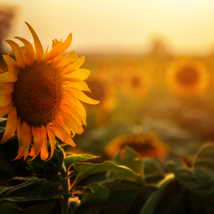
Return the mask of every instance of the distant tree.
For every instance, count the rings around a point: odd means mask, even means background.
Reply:
[[[13,22],[14,19],[16,14],[15,12],[15,8],[11,6],[0,5],[0,54],[4,53],[3,52],[3,42],[4,40],[7,36],[12,26]]]

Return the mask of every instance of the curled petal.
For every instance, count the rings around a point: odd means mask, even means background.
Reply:
[[[20,135],[22,147],[24,156],[24,160],[26,159],[29,154],[29,147],[31,143],[32,137],[32,131],[30,126],[24,121],[23,122],[21,128],[21,137]]]
[[[80,100],[86,103],[91,104],[97,104],[101,102],[96,100],[95,100],[89,97],[81,91],[80,90],[72,89],[70,88],[68,92],[69,93],[74,96],[78,98]],[[65,88],[66,90],[66,87]]]
[[[7,65],[8,69],[8,71],[14,72],[18,74],[19,74],[20,70],[20,69],[17,63],[13,58],[8,55],[3,55],[3,58]]]
[[[43,62],[47,62],[51,60],[60,55],[62,55],[65,50],[68,50],[66,49],[70,46],[72,39],[72,34],[70,33],[67,39],[62,43],[57,41],[58,40],[53,41],[53,49],[49,52],[45,58],[45,61]],[[56,45],[54,43],[55,41]]]
[[[34,40],[35,50],[36,54],[36,58],[37,62],[40,62],[42,60],[44,53],[43,46],[42,48],[41,42],[39,38],[33,28],[26,22],[25,22],[31,32],[32,35]]]
[[[30,42],[27,40],[21,37],[15,37],[15,38],[20,40],[25,46],[26,52],[25,57],[25,61],[28,66],[30,66],[34,61],[34,59],[35,55],[34,50]]]
[[[8,117],[8,118],[5,131],[3,136],[1,140],[1,144],[5,143],[14,133],[17,127],[17,111],[15,107],[12,107],[10,110]]]
[[[19,46],[18,44],[11,40],[5,40],[11,47],[15,56],[17,63],[19,66],[20,67],[23,69],[25,69],[26,64],[25,63],[25,58],[24,54],[22,50]]]
[[[55,146],[55,142],[56,142],[54,129],[48,124],[46,125],[47,131],[48,136],[51,149],[51,153],[49,159],[48,157],[48,161],[53,155]]]
[[[47,159],[49,155],[47,145],[47,133],[46,128],[43,124],[43,126],[41,126],[41,136],[42,140],[41,151],[40,156],[42,160],[46,160]]]

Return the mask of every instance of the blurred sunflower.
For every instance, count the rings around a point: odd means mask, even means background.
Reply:
[[[120,92],[126,96],[130,97],[131,98],[137,98],[135,99],[141,98],[146,95],[149,91],[151,82],[148,75],[143,71],[138,61],[132,60],[124,60],[119,63],[118,67],[118,71],[114,79],[114,83],[119,91]]]
[[[30,155],[34,159],[39,153],[42,160],[50,159],[53,155],[55,143],[55,136],[71,146],[75,146],[72,137],[77,133],[79,134],[83,132],[82,124],[86,125],[86,112],[84,107],[80,101],[91,104],[95,104],[100,103],[85,95],[82,91],[90,91],[84,80],[89,76],[90,71],[85,69],[79,69],[85,60],[84,56],[78,58],[74,50],[62,56],[63,52],[69,47],[72,39],[72,33],[68,37],[64,42],[53,39],[52,50],[44,52],[38,36],[30,25],[26,23],[34,39],[35,52],[30,42],[23,38],[19,37],[14,37],[22,42],[25,46],[21,47],[12,40],[5,40],[11,47],[16,60],[7,55],[2,55],[8,67],[8,71],[0,75],[0,116],[8,115],[6,129],[0,143],[5,143],[14,133],[17,129],[17,136],[19,143],[18,156],[14,159],[18,159],[24,156],[24,160]],[[50,158],[47,146],[47,135],[49,140],[51,151]]]
[[[208,87],[208,83],[209,77],[207,69],[205,65],[202,61],[195,60],[190,58],[178,58],[169,65],[166,73],[167,83],[170,89],[175,93],[182,96],[192,96],[201,94],[205,92]]]
[[[146,133],[144,134],[138,134],[140,135],[134,134],[126,135],[122,135],[114,139],[106,146],[104,150],[108,156],[112,158],[118,151],[119,150],[123,150],[124,147],[127,146],[131,147],[133,149],[137,152],[143,157],[153,157],[164,158],[167,156],[168,152],[168,146],[163,142],[157,138],[154,134],[150,133]]]

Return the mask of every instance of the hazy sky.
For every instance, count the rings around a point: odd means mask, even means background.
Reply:
[[[147,50],[150,45],[153,38],[160,37],[170,44],[171,49],[179,53],[187,52],[191,53],[195,52],[200,53],[205,53],[214,49],[214,0],[115,0],[37,0],[33,1],[29,0],[0,0],[0,5],[4,3],[16,5],[19,9],[17,18],[9,36],[10,40],[14,36],[21,36],[33,41],[24,21],[30,23],[41,39],[42,43],[45,47],[50,46],[54,38],[65,40],[71,31],[73,35],[73,40],[71,48],[81,52],[120,52],[133,53]]]

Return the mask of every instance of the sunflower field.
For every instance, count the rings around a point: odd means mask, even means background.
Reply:
[[[172,54],[163,43],[154,44],[150,51],[140,54],[87,53],[80,54],[70,48],[74,34],[67,34],[61,39],[53,39],[50,47],[44,47],[36,28],[29,23],[23,23],[31,36],[29,40],[19,36],[4,41],[10,49],[6,54],[1,51],[1,33],[0,38],[0,191],[0,214],[109,214],[214,214],[214,54]]]

